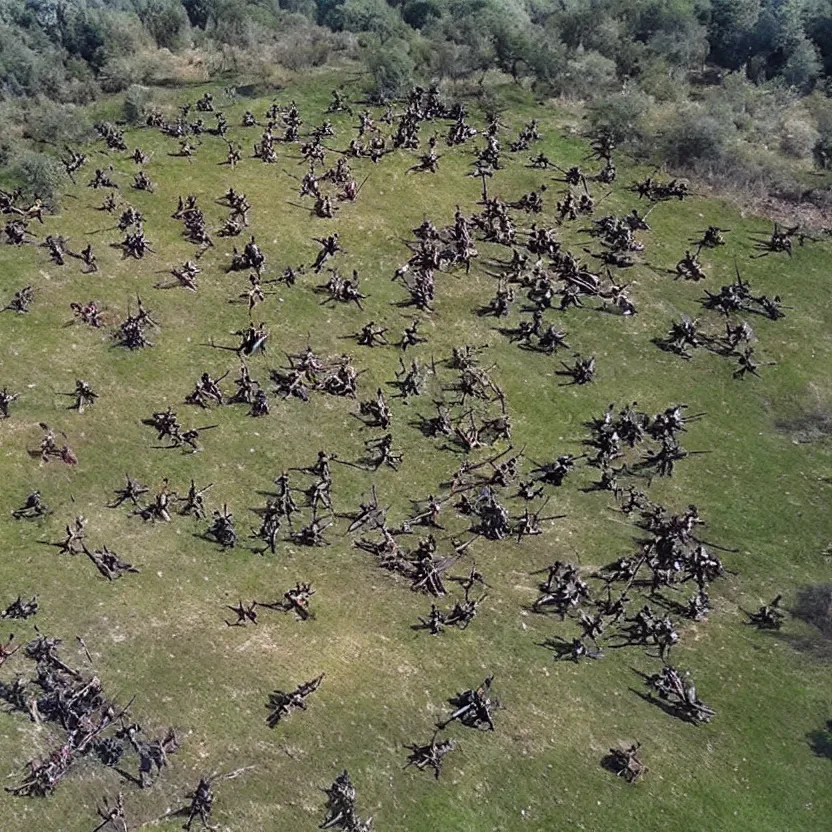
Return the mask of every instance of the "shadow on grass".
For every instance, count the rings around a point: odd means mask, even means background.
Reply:
[[[823,729],[812,731],[807,734],[807,740],[810,747],[816,756],[832,760],[832,721],[828,721]]]
[[[797,651],[808,655],[820,661],[832,662],[832,584],[816,584],[809,585],[798,591],[794,603],[789,610],[791,616],[813,627],[813,632],[799,635],[781,631],[773,631],[772,635],[788,644]]]

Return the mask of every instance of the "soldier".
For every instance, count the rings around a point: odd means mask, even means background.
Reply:
[[[141,571],[129,563],[120,559],[117,555],[105,546],[100,550],[91,551],[82,543],[82,548],[85,553],[95,565],[99,572],[111,582],[116,579],[127,573],[138,573]]]
[[[338,207],[333,202],[331,197],[327,194],[317,198],[315,203],[314,210],[315,214],[321,218],[333,218]]]
[[[200,378],[197,382],[194,389],[184,400],[186,404],[196,404],[205,409],[212,402],[218,405],[223,404],[223,397],[220,389],[218,383],[224,379],[227,373],[222,376],[217,380],[214,380],[208,372],[202,374]]]
[[[181,430],[181,426],[178,421],[176,414],[170,406],[164,411],[154,412],[150,418],[142,420],[142,423],[151,427],[157,431],[157,440],[160,441],[166,437],[173,437],[179,434]]]
[[[256,391],[249,413],[250,416],[257,417],[268,415],[270,411],[270,407],[267,396],[264,390],[260,389]]]
[[[113,213],[117,208],[117,200],[114,194],[111,192],[106,195],[102,204],[98,210],[104,211],[109,213]]]
[[[59,550],[58,554],[68,554],[75,555],[86,550],[84,542],[85,536],[85,529],[87,521],[85,517],[77,515],[72,524],[66,524],[65,528],[66,536],[63,542],[58,545]]]
[[[442,634],[446,619],[445,614],[439,610],[435,603],[431,603],[431,607],[430,612],[427,618],[420,616],[421,627],[429,630],[432,635]]]
[[[365,448],[375,455],[369,462],[370,470],[378,470],[382,465],[386,465],[395,471],[397,471],[403,460],[403,453],[393,453],[392,446],[393,441],[392,434],[388,433],[380,438],[367,440],[365,443]]]
[[[447,719],[437,724],[437,729],[442,730],[453,721],[458,720],[464,725],[475,728],[484,728],[491,731],[495,730],[492,713],[493,708],[500,708],[500,703],[490,698],[491,686],[494,678],[492,673],[478,688],[464,691],[449,700],[455,710]]]
[[[332,522],[324,523],[314,516],[310,523],[290,535],[291,540],[296,544],[311,547],[321,547],[328,546],[329,543],[324,536],[324,532],[332,525]]]
[[[40,491],[36,490],[29,494],[21,507],[11,512],[14,519],[32,519],[44,516],[52,512],[49,507],[42,501]]]
[[[352,112],[345,95],[336,89],[332,89],[332,99],[326,111],[327,113],[346,112],[352,116]]]
[[[610,748],[610,766],[617,776],[623,777],[629,783],[635,783],[649,771],[637,755],[641,744],[637,742],[626,748]]]
[[[321,249],[313,266],[314,272],[320,273],[326,261],[334,256],[338,252],[343,250],[339,245],[338,231],[325,238],[313,238],[321,244]]]
[[[155,189],[155,185],[146,173],[145,171],[140,171],[135,174],[132,186],[134,189],[154,193]]]
[[[438,169],[438,162],[441,157],[436,151],[436,143],[437,139],[435,135],[430,138],[430,148],[428,153],[421,155],[417,164],[408,169],[405,173],[424,172],[436,173]]]
[[[726,335],[724,340],[728,348],[732,352],[736,352],[736,348],[741,344],[749,345],[756,340],[753,330],[747,322],[743,321],[739,321],[733,325],[730,321],[726,321]]]
[[[127,474],[125,474],[126,483],[124,487],[115,490],[116,500],[107,506],[111,508],[117,508],[129,499],[134,506],[139,506],[139,498],[144,494],[148,492],[148,488],[143,486]]]
[[[544,332],[540,334],[536,349],[547,354],[552,354],[562,348],[571,349],[565,339],[567,335],[565,332],[557,330],[553,325],[549,325]],[[529,332],[530,335],[534,332],[535,322],[532,322]],[[536,312],[542,316],[542,312],[538,310]]]
[[[381,388],[378,388],[376,394],[376,400],[362,401],[360,404],[359,416],[369,417],[365,423],[370,427],[379,427],[386,430],[389,428],[392,422],[392,413],[383,395]]]
[[[418,329],[421,323],[418,318],[414,318],[410,325],[406,327],[403,334],[399,346],[404,354],[409,346],[415,346],[421,343],[427,343],[427,338],[419,334]]]
[[[61,266],[65,265],[65,256],[68,252],[66,246],[68,241],[63,237],[59,235],[48,235],[45,240],[41,245],[49,249],[50,257],[53,263]]]
[[[778,594],[770,604],[766,604],[761,606],[756,613],[749,614],[749,623],[762,630],[778,630],[781,628],[783,619],[786,616],[780,608],[780,603],[782,599],[782,595]]]
[[[13,311],[19,314],[24,314],[28,312],[34,299],[34,288],[30,285],[15,292],[11,301],[4,307],[2,311]]]
[[[93,273],[98,271],[97,259],[93,251],[91,243],[87,243],[89,244],[80,252],[80,256],[86,267],[85,273]]]
[[[226,608],[235,613],[237,617],[236,621],[232,622],[226,620],[227,626],[245,626],[249,622],[256,624],[257,622],[256,601],[252,601],[249,606],[245,606],[240,599],[237,606],[226,605]]]
[[[724,235],[730,229],[723,229],[716,226],[710,225],[706,230],[703,235],[700,245],[709,248],[715,248],[726,245]]]
[[[263,290],[259,274],[253,273],[248,277],[250,288],[238,296],[241,298],[247,298],[248,302],[248,311],[250,317],[253,310],[257,305],[265,300],[265,294]]]
[[[197,489],[194,479],[192,479],[187,495],[183,498],[178,498],[183,504],[179,511],[180,514],[186,516],[192,516],[198,519],[204,519],[206,516],[204,501],[204,494],[213,487],[213,482],[200,489]]]
[[[119,185],[112,180],[103,169],[96,169],[92,180],[88,183],[88,187],[95,189],[102,188],[109,188],[118,189]]]
[[[75,184],[73,173],[80,169],[87,162],[87,156],[79,152],[74,151],[66,145],[66,150],[69,154],[69,158],[60,160],[70,180]]]
[[[234,526],[233,515],[228,509],[227,503],[222,508],[213,511],[212,516],[213,518],[211,526],[205,531],[205,537],[218,543],[224,549],[235,548],[237,540],[237,534]]]
[[[98,394],[94,392],[88,382],[78,379],[75,384],[75,392],[65,395],[74,396],[74,402],[69,409],[76,409],[79,413],[83,413],[85,406],[92,406],[98,398]]]
[[[583,385],[593,381],[596,369],[596,360],[594,355],[587,358],[582,357],[576,353],[574,365],[570,366],[561,361],[564,371],[558,371],[558,375],[567,375],[573,379],[572,384]]]
[[[763,295],[757,298],[752,299],[760,305],[763,314],[771,320],[776,321],[786,316],[782,310],[787,307],[782,306],[781,296],[776,295],[772,298]]]
[[[746,374],[750,374],[759,378],[758,368],[762,366],[774,366],[777,362],[759,362],[755,360],[754,349],[752,345],[746,345],[742,351],[735,351],[734,355],[737,357],[738,366],[733,375],[735,379],[744,380]]]
[[[680,716],[696,725],[709,723],[715,714],[714,710],[707,706],[698,698],[696,688],[687,673],[682,677],[676,669],[669,665],[665,665],[661,672],[648,677],[647,683],[658,695],[660,699],[669,701]]]
[[[376,325],[374,321],[370,321],[362,327],[358,335],[358,343],[363,346],[372,347],[377,344],[382,345],[388,345],[389,343],[385,336],[387,329]]]
[[[273,608],[278,608],[288,612],[294,612],[300,620],[309,620],[312,616],[309,607],[310,598],[316,593],[310,582],[298,582],[295,586],[287,590],[283,595],[283,601],[276,605],[267,605]]]
[[[698,281],[706,278],[707,276],[703,269],[698,257],[701,247],[697,250],[696,254],[692,254],[688,249],[684,256],[675,266],[676,280],[680,277],[690,280]]]
[[[188,811],[188,817],[183,828],[190,832],[193,823],[198,817],[205,829],[212,830],[216,828],[209,823],[215,798],[212,781],[207,777],[201,777],[195,790],[186,796],[192,801]]]
[[[70,303],[70,307],[78,320],[95,328],[100,328],[103,323],[101,319],[101,312],[97,303],[92,301],[86,304],[81,304],[77,302]]]
[[[454,626],[462,630],[466,629],[476,615],[480,604],[488,597],[486,592],[480,598],[474,599],[469,598],[466,592],[466,598],[462,601],[456,601],[451,609],[444,617],[443,624],[447,626]]]
[[[438,741],[436,733],[429,744],[420,746],[413,744],[405,747],[411,751],[405,768],[414,765],[421,771],[428,767],[434,771],[435,779],[439,779],[444,758],[449,753],[455,749],[456,745],[453,740]]]
[[[372,832],[373,827],[372,818],[362,821],[357,815],[355,807],[356,791],[349,777],[348,773],[345,769],[334,781],[328,789],[324,790],[327,796],[327,814],[319,828],[326,829],[337,826],[349,832]]]
[[[123,793],[119,791],[115,804],[110,808],[105,801],[104,807],[97,807],[97,814],[103,821],[91,832],[100,832],[105,829],[108,825],[112,826],[113,832],[128,832],[128,824],[127,824]]]
[[[14,634],[10,634],[5,644],[0,644],[0,667],[2,667],[8,659],[21,649],[22,645],[13,646],[15,637]]]
[[[689,598],[684,612],[685,616],[695,621],[701,621],[706,618],[710,609],[710,601],[707,587],[703,586],[690,598]]]
[[[19,394],[14,394],[9,392],[8,388],[4,386],[0,392],[0,418],[9,418],[9,407],[19,398]]]
[[[698,320],[689,318],[683,315],[679,322],[672,322],[671,327],[662,344],[663,346],[688,360],[692,357],[687,348],[695,348],[701,345],[701,336],[698,329]]]
[[[268,706],[270,710],[267,720],[268,727],[274,728],[285,716],[289,716],[294,709],[307,710],[306,699],[319,689],[325,674],[319,676],[301,684],[291,692],[278,690],[270,695]]]

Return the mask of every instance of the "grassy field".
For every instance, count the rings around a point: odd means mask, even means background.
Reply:
[[[153,154],[145,168],[158,187],[153,195],[128,188],[136,165],[97,143],[58,215],[33,231],[64,234],[76,251],[92,240],[101,271],[84,276],[75,260],[58,268],[38,246],[0,248],[0,302],[29,282],[38,295],[29,315],[0,315],[0,382],[21,396],[0,425],[0,605],[37,592],[42,609],[35,618],[0,627],[25,642],[34,629],[62,638],[65,661],[97,674],[122,703],[135,694],[132,714],[153,736],[174,725],[183,745],[155,786],[141,792],[92,759],[80,761],[52,797],[31,800],[0,793],[0,829],[87,832],[96,825],[95,802],[123,788],[131,824],[137,826],[180,806],[200,775],[254,765],[242,778],[218,784],[214,818],[223,830],[313,830],[324,816],[324,788],[346,766],[358,790],[359,814],[375,816],[378,830],[599,830],[627,825],[642,832],[819,830],[832,810],[829,761],[810,742],[832,714],[827,647],[817,630],[793,617],[778,634],[756,632],[743,614],[783,591],[787,608],[805,587],[831,581],[830,446],[825,436],[832,404],[832,316],[829,245],[817,244],[753,261],[753,233],[771,230],[765,218],[739,215],[730,204],[696,197],[654,209],[643,264],[625,273],[640,314],[628,319],[584,309],[548,315],[568,331],[573,349],[598,356],[597,381],[585,387],[560,387],[558,359],[521,351],[474,311],[494,294],[496,283],[477,262],[470,272],[438,275],[436,311],[423,322],[430,343],[413,351],[424,361],[447,359],[453,345],[488,344],[483,360],[506,393],[516,445],[538,460],[581,451],[586,420],[632,400],[650,414],[680,401],[708,414],[684,436],[685,447],[713,452],[683,460],[670,480],[653,480],[649,496],[677,511],[694,502],[707,522],[707,538],[740,550],[724,558],[735,574],[715,584],[710,620],[684,626],[672,663],[692,671],[701,697],[718,711],[712,724],[695,729],[640,698],[641,677],[661,665],[639,648],[609,651],[602,662],[555,663],[540,643],[556,633],[572,639],[576,625],[530,612],[538,570],[557,558],[579,562],[587,572],[633,549],[635,532],[607,494],[580,491],[598,472],[583,467],[552,498],[553,513],[567,515],[535,540],[474,543],[470,551],[492,588],[470,629],[434,637],[411,629],[430,601],[377,567],[338,527],[327,548],[305,549],[284,543],[275,557],[255,555],[246,544],[225,552],[200,537],[208,523],[180,517],[159,526],[105,507],[126,471],[155,490],[167,476],[176,490],[213,481],[209,506],[230,505],[242,534],[258,521],[251,512],[282,468],[310,464],[321,447],[355,460],[370,433],[353,416],[357,403],[316,393],[308,404],[272,398],[270,416],[253,420],[238,406],[202,413],[181,403],[200,373],[238,369],[235,356],[200,346],[210,338],[227,344],[248,319],[246,306],[227,302],[246,288],[246,273],[225,273],[233,241],[220,239],[202,258],[199,293],[152,288],[166,270],[194,254],[172,214],[179,194],[195,193],[213,229],[228,212],[214,201],[232,185],[252,203],[251,228],[267,257],[270,277],[316,256],[315,237],[338,230],[345,251],[335,262],[341,272],[360,271],[368,308],[321,306],[314,274],[268,298],[255,313],[273,332],[268,354],[250,360],[251,375],[268,386],[268,369],[310,341],[320,355],[353,354],[363,399],[392,379],[399,359],[395,348],[364,349],[345,339],[372,317],[397,335],[412,317],[391,274],[410,256],[403,240],[425,218],[448,225],[456,205],[473,214],[481,185],[470,177],[471,145],[442,151],[438,175],[406,175],[414,156],[397,150],[380,163],[352,162],[358,181],[370,175],[357,201],[326,221],[297,206],[298,149],[281,146],[276,166],[247,158],[232,172],[221,140],[207,135],[192,162],[168,154],[178,147],[155,130],[129,129],[127,144]],[[778,362],[757,379],[733,380],[731,361],[700,350],[688,363],[652,344],[680,314],[698,315],[711,331],[724,324],[698,300],[732,279],[736,262],[757,293],[781,294],[790,309],[779,323],[751,316],[762,359]],[[420,399],[393,401],[395,443],[406,453],[402,469],[372,475],[341,465],[334,470],[336,511],[350,511],[374,482],[395,523],[447,479],[461,461],[412,425],[418,414],[431,415],[433,387]],[[491,674],[501,703],[494,734],[451,727],[459,749],[448,757],[441,781],[404,766],[403,743],[428,741],[451,696]],[[161,325],[154,348],[133,352],[112,347],[111,331],[69,326],[71,301],[97,300],[112,322],[123,319],[137,291]],[[140,210],[156,253],[141,261],[122,258],[112,217],[97,210],[104,193],[83,187],[95,167],[112,164],[124,198]],[[503,146],[532,115],[540,118],[543,151],[563,167],[584,161],[586,144],[567,135],[563,116],[506,87]],[[0,714],[0,772],[5,786],[17,784],[26,761],[57,746],[61,735],[18,714]],[[142,570],[110,584],[82,557],[58,557],[48,545],[77,513],[87,516],[90,543],[106,544]],[[264,611],[257,627],[226,628],[224,604],[279,596],[299,579],[315,584],[314,621]],[[158,449],[142,419],[170,404],[186,426],[217,422],[198,455]],[[559,185],[526,165],[530,153],[506,154],[506,165],[488,186],[507,201],[548,182],[543,224],[551,224]],[[673,280],[666,272],[708,223],[731,229],[726,247],[702,255],[709,277],[703,285]],[[323,672],[327,678],[307,709],[270,730],[265,723],[268,695]],[[296,99],[307,129],[321,120],[336,76],[303,78],[275,96],[280,104]],[[608,747],[640,739],[650,773],[633,788],[600,767]],[[65,432],[80,461],[75,468],[31,458],[43,421]],[[245,108],[262,117],[271,96],[221,105],[247,155],[261,131],[238,126]],[[599,212],[624,214],[638,203],[626,186],[644,173],[621,163],[615,189]],[[54,512],[39,522],[15,522],[9,514],[36,487]],[[89,381],[101,399],[83,415],[66,409],[76,377]],[[355,120],[339,113],[330,147],[346,147]],[[559,233],[570,249],[589,245],[580,220]],[[447,508],[441,550],[467,526]],[[166,107],[199,97],[206,88],[156,94]],[[20,653],[0,671],[5,681],[30,668]],[[83,637],[95,661],[87,663],[74,637]],[[482,243],[481,261],[505,254]],[[181,827],[180,819],[159,822],[161,831]],[[119,117],[115,100],[100,115]]]

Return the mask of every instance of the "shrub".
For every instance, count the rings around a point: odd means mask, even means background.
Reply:
[[[379,100],[387,100],[401,96],[413,85],[413,79],[414,63],[407,51],[407,45],[404,41],[396,40],[381,48],[374,49],[369,56],[368,63],[373,82],[372,94]]]
[[[83,141],[89,136],[90,126],[85,117],[73,106],[56,104],[52,102],[43,100],[36,105],[26,114],[24,121],[26,136],[34,141],[44,143],[61,146],[68,143],[72,144]]]
[[[650,107],[650,97],[636,88],[631,88],[619,93],[608,95],[598,99],[589,107],[588,118],[590,124],[594,131],[602,130],[610,135],[617,144],[635,145],[641,142],[644,137],[643,120]]]
[[[585,99],[595,97],[611,90],[616,84],[616,66],[615,62],[594,51],[588,51],[569,61],[566,73],[560,80],[560,91],[571,97]]]
[[[800,118],[789,118],[781,125],[780,148],[783,153],[797,159],[804,159],[809,157],[820,138],[820,133],[810,124]]]
[[[59,188],[63,180],[63,169],[56,158],[42,153],[28,151],[15,158],[11,170],[11,175],[14,180],[19,183],[28,197],[41,199],[50,206],[56,206],[60,200]]]
[[[134,84],[128,88],[125,96],[123,108],[125,120],[131,124],[137,124],[143,121],[143,118],[150,102],[150,90],[146,87]]]
[[[810,91],[821,72],[823,65],[817,47],[807,39],[801,39],[792,52],[783,68],[782,73],[784,79],[788,84],[805,92]]]
[[[719,162],[725,154],[731,133],[731,126],[715,115],[704,111],[701,107],[690,106],[677,112],[664,132],[660,143],[664,158],[672,165],[680,167],[694,167],[701,162],[713,165]]]

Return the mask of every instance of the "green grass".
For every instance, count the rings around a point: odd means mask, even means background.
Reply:
[[[252,202],[251,226],[274,274],[315,257],[314,237],[338,229],[346,250],[338,269],[361,271],[368,309],[321,307],[309,275],[255,312],[273,331],[269,354],[250,361],[253,376],[266,384],[269,368],[310,340],[319,355],[353,354],[364,398],[393,377],[399,356],[393,348],[366,350],[345,339],[371,317],[398,334],[411,317],[390,275],[409,256],[402,240],[427,215],[440,226],[452,221],[455,204],[473,213],[480,183],[468,177],[469,149],[443,149],[439,175],[405,175],[413,156],[396,151],[379,165],[353,163],[357,180],[370,177],[357,202],[325,222],[296,207],[297,149],[281,147],[277,166],[246,158],[234,173],[222,165],[225,145],[207,136],[193,162],[167,155],[177,144],[148,129],[128,130],[128,143],[154,155],[146,169],[158,187],[153,196],[129,189],[134,163],[95,148],[79,184],[99,165],[114,164],[123,197],[143,212],[156,254],[141,262],[121,259],[111,217],[95,210],[104,195],[81,186],[69,189],[60,216],[47,219],[44,231],[65,234],[77,250],[91,238],[100,261],[97,275],[52,265],[40,247],[0,248],[0,300],[31,281],[38,296],[29,316],[0,315],[0,384],[22,393],[9,419],[0,423],[0,604],[38,592],[42,610],[34,620],[0,628],[25,640],[34,629],[62,637],[67,662],[84,665],[74,637],[84,636],[106,688],[125,701],[135,693],[134,716],[153,734],[173,724],[184,742],[155,787],[140,793],[97,764],[83,760],[52,797],[36,801],[0,794],[0,830],[85,832],[93,827],[95,801],[124,787],[128,810],[136,825],[177,807],[200,774],[256,765],[245,777],[219,785],[215,816],[223,828],[265,831],[314,828],[323,816],[322,789],[346,766],[359,790],[359,813],[375,815],[378,830],[592,830],[627,825],[644,830],[818,830],[831,810],[829,760],[814,755],[806,737],[832,716],[827,663],[790,645],[809,630],[789,619],[783,639],[747,628],[741,610],[828,579],[830,444],[798,444],[784,423],[829,409],[832,352],[828,246],[799,247],[793,256],[751,260],[750,233],[770,229],[764,218],[739,216],[729,203],[696,198],[655,208],[644,264],[626,273],[640,313],[630,320],[578,309],[559,316],[576,350],[598,354],[598,382],[583,388],[557,386],[558,360],[520,351],[472,311],[493,295],[495,282],[476,264],[469,275],[439,275],[437,311],[424,324],[430,343],[414,354],[439,360],[463,343],[490,344],[483,359],[506,394],[518,444],[535,460],[580,450],[585,421],[613,403],[634,401],[651,414],[677,401],[708,414],[685,435],[685,447],[714,452],[682,461],[673,479],[653,482],[649,496],[677,510],[695,502],[707,522],[707,538],[741,549],[725,561],[737,573],[713,587],[714,611],[707,623],[686,625],[673,662],[694,672],[701,697],[718,710],[712,725],[693,729],[639,698],[641,672],[659,666],[639,650],[609,651],[605,662],[554,664],[539,643],[556,632],[571,638],[575,626],[525,612],[536,593],[532,572],[559,557],[598,567],[632,548],[632,532],[607,496],[578,490],[595,477],[592,469],[578,472],[549,504],[565,517],[533,541],[476,542],[472,552],[493,589],[469,630],[433,638],[409,629],[430,603],[384,572],[339,533],[329,548],[305,550],[286,543],[275,557],[258,557],[243,546],[226,553],[197,536],[208,524],[179,518],[157,527],[104,507],[126,471],[155,490],[166,475],[181,492],[190,480],[213,483],[210,507],[228,502],[243,533],[257,519],[248,513],[282,468],[308,464],[322,446],[354,460],[368,434],[352,416],[357,404],[316,394],[308,405],[273,399],[271,416],[253,420],[233,406],[203,414],[180,403],[200,373],[237,369],[234,356],[199,346],[211,337],[225,343],[247,320],[245,307],[226,302],[245,288],[246,274],[223,273],[233,241],[222,240],[202,258],[199,293],[153,290],[163,271],[194,254],[171,216],[179,194],[195,193],[215,229],[227,212],[213,201],[232,185]],[[778,362],[759,379],[735,382],[730,361],[700,351],[687,363],[651,344],[679,314],[700,315],[712,330],[723,325],[715,314],[701,312],[702,285],[674,281],[660,270],[673,266],[693,234],[711,223],[732,229],[725,249],[703,253],[711,291],[732,279],[735,259],[757,292],[780,293],[792,309],[778,324],[753,317],[761,357]],[[409,424],[431,408],[428,397],[394,405],[394,435],[406,458],[400,474],[335,469],[335,509],[350,510],[373,480],[396,520],[452,473],[459,461]],[[449,696],[492,673],[502,703],[494,735],[451,728],[460,747],[448,760],[440,782],[404,766],[403,743],[427,740]],[[155,348],[133,353],[112,348],[108,332],[69,326],[69,302],[96,299],[120,320],[137,291],[162,325]],[[88,517],[90,542],[107,544],[143,570],[109,585],[84,558],[59,557],[39,541],[60,539],[64,523],[80,512]],[[562,136],[563,117],[508,88],[503,145],[532,114],[540,118],[545,137],[536,147],[564,166],[583,160],[585,144]],[[226,628],[223,604],[278,596],[298,579],[316,586],[313,622],[265,612],[257,628]],[[14,785],[26,760],[55,746],[58,735],[17,715],[0,715],[0,758],[4,785]],[[138,421],[170,403],[187,426],[217,422],[197,456],[153,449],[154,434]],[[322,672],[328,677],[308,709],[271,730],[265,725],[267,694]],[[633,788],[599,767],[609,746],[639,739],[651,773]],[[336,79],[325,75],[300,80],[277,96],[281,104],[296,98],[308,128],[319,122]],[[40,439],[39,420],[65,431],[81,463],[75,468],[40,463],[26,453]],[[514,200],[549,177],[523,166],[529,154],[506,155],[509,164],[488,184],[491,192]],[[225,105],[233,139],[249,151],[260,131],[237,126],[246,107],[261,116],[270,98]],[[40,523],[13,522],[8,512],[36,487],[55,512]],[[83,416],[65,409],[75,378],[86,378],[101,397]],[[642,173],[625,167],[603,213],[629,211],[637,201],[624,187]],[[351,119],[336,115],[334,148],[347,145]],[[577,224],[563,228],[561,237],[572,249],[586,244]],[[550,182],[543,222],[551,220],[559,187]],[[2,670],[4,680],[26,667],[19,655]],[[448,533],[463,533],[462,519],[447,517]],[[481,260],[502,254],[482,243]]]

